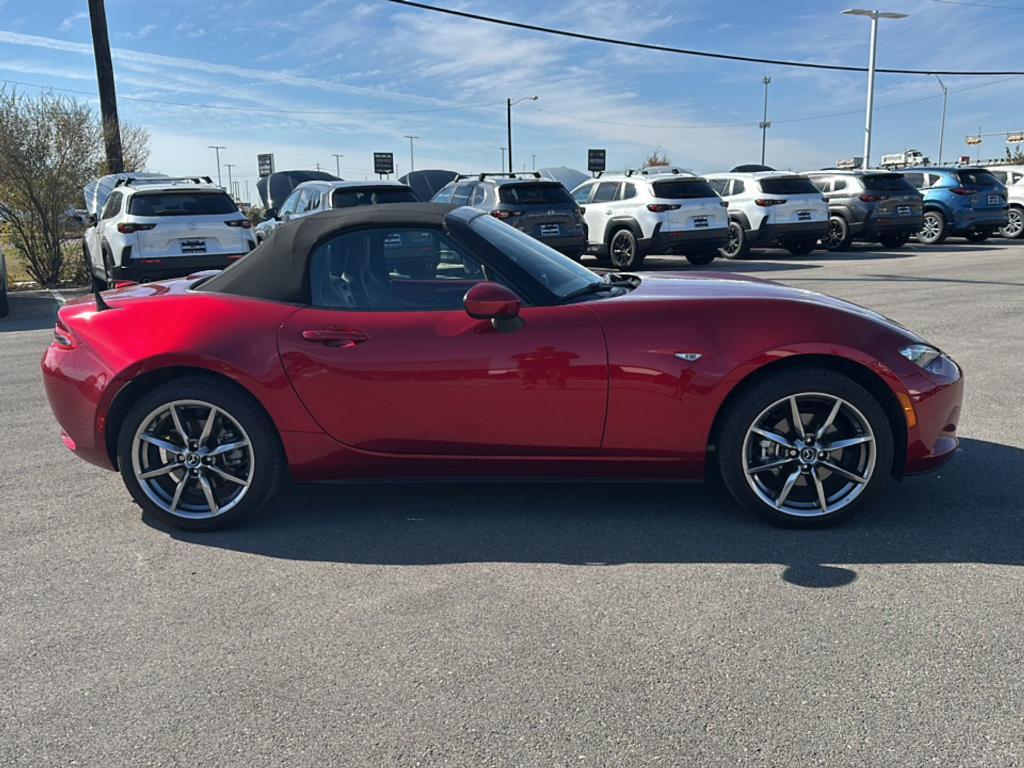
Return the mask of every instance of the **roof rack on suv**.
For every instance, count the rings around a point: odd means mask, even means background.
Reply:
[[[195,184],[213,184],[212,179],[208,176],[202,177],[145,177],[141,178],[129,177],[117,180],[114,187],[121,186],[136,186],[148,184],[155,184],[159,185],[185,182]]]
[[[627,169],[624,174],[628,177],[636,175],[656,175],[669,174],[676,175],[690,172],[677,167],[661,166],[655,166],[653,167],[647,167],[636,169]]]
[[[532,178],[541,179],[542,177],[540,173],[536,171],[528,172],[484,172],[476,174],[457,174],[453,181],[458,181],[470,178],[476,178],[477,180],[482,181],[489,177],[502,177],[515,179],[522,178]]]

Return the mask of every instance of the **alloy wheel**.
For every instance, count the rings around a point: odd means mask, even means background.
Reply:
[[[734,258],[739,254],[741,246],[740,226],[734,222],[729,225],[726,242],[722,249],[722,253],[728,258]]]
[[[839,245],[842,241],[844,237],[844,231],[841,223],[834,218],[829,221],[828,229],[824,239],[824,244],[826,248],[831,249]]]
[[[1011,208],[1008,215],[1008,221],[1001,231],[1005,238],[1014,239],[1019,238],[1024,232],[1024,211],[1018,208]]]
[[[934,215],[925,215],[921,231],[921,239],[927,242],[931,242],[937,239],[941,233],[941,225],[939,219]]]
[[[157,407],[143,419],[134,436],[131,450],[132,464],[135,477],[146,496],[163,511],[175,516],[195,520],[210,519],[227,513],[244,498],[253,480],[255,464],[251,441],[239,422],[222,408],[200,400],[177,400]]]
[[[635,252],[636,244],[630,234],[625,231],[621,231],[614,236],[611,246],[611,260],[616,267],[625,268],[632,266]]]
[[[877,455],[874,434],[865,416],[848,401],[833,395],[817,392],[807,392],[782,398],[761,412],[748,429],[742,448],[743,469],[748,485],[763,502],[783,514],[799,518],[822,517],[836,513],[856,500],[868,486],[875,470]]]

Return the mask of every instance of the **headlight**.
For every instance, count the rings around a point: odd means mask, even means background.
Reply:
[[[899,350],[900,355],[927,371],[941,378],[955,381],[960,375],[960,370],[953,360],[935,348],[921,344],[914,344]]]

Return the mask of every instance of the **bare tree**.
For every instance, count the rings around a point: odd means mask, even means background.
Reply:
[[[86,104],[50,93],[33,97],[0,88],[0,221],[10,236],[13,246],[24,258],[26,270],[33,279],[45,287],[59,282],[64,256],[62,244],[69,233],[66,212],[80,203],[83,188],[88,181],[105,172],[102,128],[99,118]],[[135,171],[144,168],[149,152],[149,134],[137,126],[123,126],[125,169]]]
[[[671,165],[671,161],[665,152],[664,152],[660,146],[655,148],[653,152],[644,160],[644,167],[663,167]]]

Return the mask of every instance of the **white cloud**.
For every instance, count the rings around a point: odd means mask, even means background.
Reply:
[[[59,26],[59,31],[68,31],[74,27],[80,22],[89,18],[89,14],[87,11],[83,11],[64,18]]]

